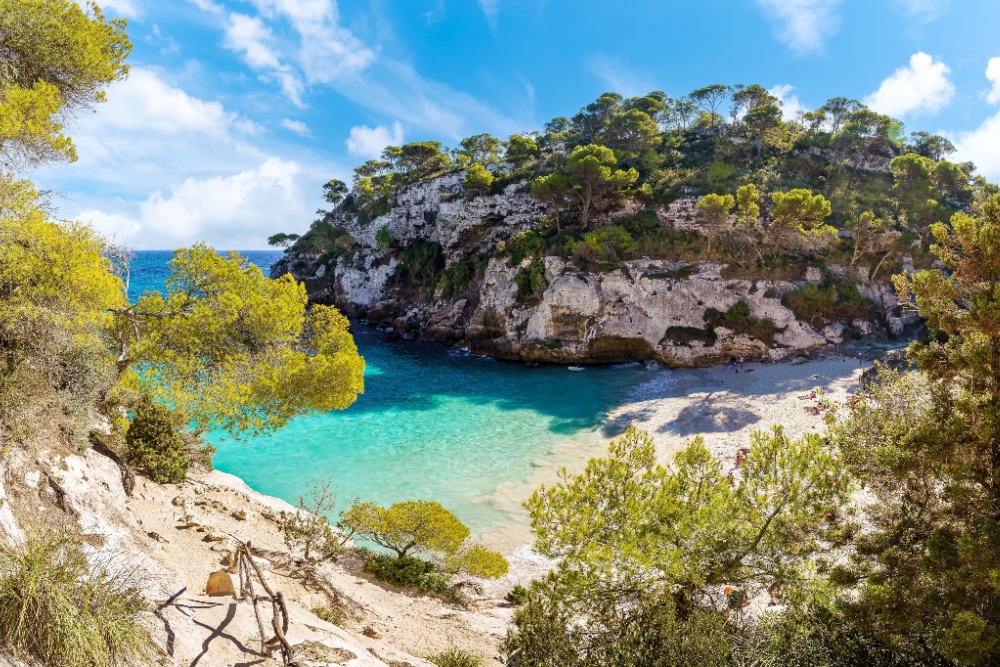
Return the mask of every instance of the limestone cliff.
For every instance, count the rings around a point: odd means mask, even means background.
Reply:
[[[542,256],[545,290],[526,297],[517,276],[531,267],[531,256],[515,264],[503,246],[522,232],[535,228],[547,209],[528,194],[528,181],[510,183],[498,194],[471,197],[463,192],[463,171],[411,185],[398,193],[390,211],[364,224],[351,214],[349,202],[328,214],[327,223],[346,230],[355,241],[354,252],[333,257],[293,248],[271,270],[275,277],[289,272],[306,283],[313,300],[334,303],[351,315],[388,328],[393,335],[457,344],[498,358],[561,363],[593,363],[654,360],[673,366],[711,365],[735,356],[772,360],[796,352],[840,344],[849,336],[857,338],[888,331],[898,333],[906,322],[890,316],[846,321],[800,321],[781,299],[808,282],[849,281],[884,314],[898,306],[890,286],[868,280],[867,271],[839,265],[807,268],[791,279],[734,278],[723,264],[640,258],[599,269],[583,269],[558,256]],[[400,278],[400,252],[416,243],[439,244],[443,270],[480,257],[485,265],[469,283],[449,293],[439,284],[421,295]],[[661,225],[680,233],[718,234],[695,219],[694,198],[681,198],[669,206],[653,209]],[[749,321],[770,321],[764,336],[744,326],[729,327],[716,316],[742,301],[749,307]],[[637,205],[627,203],[605,217],[604,225],[636,212]],[[380,248],[375,236],[381,229],[389,232],[393,248]]]

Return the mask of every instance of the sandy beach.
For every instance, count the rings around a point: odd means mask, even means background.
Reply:
[[[806,397],[814,392],[836,402],[842,402],[855,391],[862,373],[870,364],[860,364],[857,358],[832,357],[803,363],[789,362],[745,365],[743,369],[716,368],[671,371],[673,385],[665,392],[657,392],[655,388],[639,387],[633,400],[610,413],[606,431],[609,436],[618,435],[631,425],[644,430],[652,436],[663,463],[667,463],[674,453],[700,434],[711,452],[724,460],[734,458],[737,450],[747,445],[753,432],[780,424],[792,437],[825,429],[823,418],[808,411],[817,401]]]

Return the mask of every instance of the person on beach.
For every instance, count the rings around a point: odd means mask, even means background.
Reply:
[[[740,370],[744,369],[744,357],[741,355],[739,358],[739,368]]]

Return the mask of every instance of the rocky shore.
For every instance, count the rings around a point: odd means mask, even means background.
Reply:
[[[384,327],[394,336],[430,340],[469,348],[473,352],[503,359],[570,364],[655,360],[669,367],[700,367],[718,364],[734,356],[775,361],[800,352],[831,349],[850,339],[881,338],[899,333],[916,319],[899,315],[895,293],[890,284],[871,280],[866,270],[844,265],[806,268],[800,277],[781,280],[736,278],[720,263],[636,259],[601,270],[584,270],[557,256],[545,256],[535,268],[545,289],[526,298],[518,277],[533,266],[531,256],[516,262],[501,250],[512,239],[534,227],[546,208],[527,193],[528,182],[512,183],[500,194],[473,197],[463,196],[461,171],[402,188],[391,211],[363,224],[343,206],[327,214],[326,223],[348,231],[356,244],[353,254],[336,257],[292,248],[272,269],[273,277],[288,273],[305,282],[313,301],[335,304],[347,314]],[[395,248],[406,248],[415,243],[438,244],[444,269],[488,256],[481,275],[448,295],[440,287],[432,294],[417,294],[394,278],[400,266],[397,256],[374,238],[380,229],[390,235]],[[862,297],[872,300],[878,316],[839,322],[815,318],[804,322],[781,299],[804,285],[832,281],[853,283]],[[695,219],[694,199],[682,199],[654,211],[663,228],[681,232],[718,233]],[[747,304],[751,321],[769,322],[768,336],[711,322],[714,313],[723,313],[739,302]],[[617,215],[634,213],[631,206]]]

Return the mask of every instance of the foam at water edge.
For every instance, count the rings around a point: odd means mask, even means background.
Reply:
[[[660,399],[666,397],[677,385],[677,379],[671,371],[664,369],[658,369],[652,379],[637,386],[629,392],[628,396],[629,402],[636,402]]]

